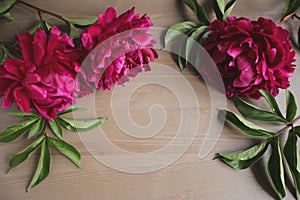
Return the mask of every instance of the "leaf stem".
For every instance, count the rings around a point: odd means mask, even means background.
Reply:
[[[294,17],[299,20],[300,20],[300,18],[297,14],[293,14],[295,15],[292,17]]]
[[[44,126],[41,132],[41,134],[42,132],[44,136],[47,137],[48,137],[47,132],[47,124],[49,124],[45,121]],[[43,119],[45,120],[47,119]]]
[[[277,132],[276,133],[272,138],[274,138],[278,136],[282,133],[288,130],[289,128],[295,126],[293,125],[300,121],[300,116],[298,116],[298,117],[293,120],[293,121],[289,123],[283,128]]]
[[[296,123],[300,121],[300,116],[299,116],[293,120],[290,124],[294,125]]]
[[[29,3],[25,2],[21,0],[18,0],[18,2],[24,5],[33,9],[37,10],[39,15],[39,18],[42,19],[41,14],[41,13],[45,13],[52,16],[57,18],[64,22],[68,25],[70,24],[70,22],[64,18],[62,18],[64,17],[60,15],[49,11],[38,7]]]
[[[38,13],[38,14],[40,21],[44,21],[42,15],[41,11],[37,11]]]
[[[0,45],[2,45],[9,51],[16,56],[20,57],[18,56],[20,56],[19,52],[8,46],[5,42],[1,41],[0,40]]]

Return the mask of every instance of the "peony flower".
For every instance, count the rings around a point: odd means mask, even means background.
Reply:
[[[228,17],[225,23],[215,19],[209,27],[212,32],[208,37],[203,45],[210,55],[216,64],[224,82],[226,91],[226,95],[230,98],[236,95],[240,97],[250,97],[256,99],[261,97],[259,90],[263,89],[275,96],[279,93],[279,88],[285,89],[289,87],[289,79],[294,70],[295,53],[292,49],[292,45],[290,40],[288,31],[280,27],[276,26],[272,20],[264,18],[260,18],[256,21],[251,21],[245,18]],[[207,70],[203,69],[204,73],[210,76]]]
[[[156,52],[152,48],[154,42],[153,35],[146,33],[153,24],[147,15],[139,16],[139,14],[134,14],[134,8],[117,17],[116,10],[112,7],[107,9],[104,14],[99,14],[98,21],[90,26],[81,33],[83,58],[90,54],[89,58],[84,61],[89,64],[83,64],[83,70],[85,70],[89,81],[93,83],[96,88],[101,88],[102,90],[109,89],[112,84],[123,84],[129,80],[129,77],[135,77],[139,72],[151,70],[147,64],[158,57]]]
[[[44,30],[38,29],[34,35],[26,31],[23,35],[15,36],[21,49],[23,59],[7,59],[0,67],[0,95],[2,97],[2,108],[8,108],[15,102],[24,113],[29,113],[32,108],[43,117],[49,120],[55,119],[58,112],[62,111],[70,105],[74,103],[74,97],[82,96],[89,93],[89,85],[86,85],[84,79],[85,74],[80,71],[80,65],[72,61],[80,56],[74,49],[73,40],[65,34],[61,35],[59,28],[53,27],[48,38]],[[80,81],[74,79],[79,73]],[[81,87],[86,90],[81,92]]]

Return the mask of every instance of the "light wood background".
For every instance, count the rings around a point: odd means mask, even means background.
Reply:
[[[252,168],[241,171],[234,170],[217,160],[212,160],[215,153],[220,152],[239,150],[251,146],[254,141],[228,126],[224,127],[222,134],[217,143],[209,155],[202,159],[198,159],[198,153],[206,134],[201,124],[206,124],[208,120],[207,112],[210,108],[210,99],[206,87],[192,71],[186,69],[182,74],[191,84],[199,100],[201,120],[197,135],[192,145],[182,157],[164,169],[154,172],[142,174],[131,174],[117,171],[105,166],[96,160],[83,145],[78,135],[65,131],[64,135],[66,140],[75,146],[82,153],[82,169],[76,168],[71,162],[56,151],[52,151],[52,164],[50,177],[27,194],[25,190],[34,172],[38,155],[34,153],[27,161],[10,173],[6,173],[9,167],[8,162],[11,155],[16,153],[25,147],[28,143],[25,138],[21,138],[14,142],[6,144],[0,144],[0,200],[21,200],[26,199],[37,200],[41,199],[72,200],[82,199],[91,200],[153,200],[192,200],[207,199],[211,200],[228,199],[271,199],[275,197],[267,178],[263,166],[265,160],[260,161]],[[160,148],[172,140],[180,119],[180,109],[174,94],[164,87],[155,84],[151,84],[137,90],[132,97],[130,107],[132,117],[137,124],[144,125],[149,123],[148,108],[155,103],[163,104],[168,113],[168,119],[166,125],[158,135],[153,138],[146,140],[137,139],[126,135],[119,129],[113,118],[110,106],[112,91],[98,92],[96,96],[97,115],[110,118],[102,127],[109,139],[119,147],[132,152],[141,153],[149,152]],[[150,1],[140,0],[123,1],[119,0],[90,0],[80,1],[54,0],[50,1],[38,0],[28,0],[28,2],[49,10],[71,17],[92,17],[103,11],[109,6],[113,6],[121,13],[135,5],[137,12],[146,13],[150,16],[156,27],[166,27],[189,18],[193,20],[193,14],[177,0],[154,0]],[[255,19],[259,16],[269,17],[278,22],[284,7],[284,1],[276,0],[239,0],[233,14],[240,16],[244,16]],[[14,35],[21,32],[32,25],[38,19],[35,12],[18,4],[13,10],[18,22],[0,24],[0,38],[5,41],[10,42]],[[0,130],[4,130],[7,126],[16,124],[19,120],[6,114],[6,110],[0,110],[0,117],[1,121]],[[154,63],[165,64],[177,70],[177,66],[168,52],[159,51],[159,59]],[[299,73],[297,69],[292,81],[292,90],[299,93]],[[211,0],[201,1],[212,17]],[[52,23],[60,23],[53,18],[45,16]],[[284,95],[279,95],[280,103],[284,104]],[[286,199],[293,199],[292,195],[288,190]],[[234,109],[230,101],[227,109]]]

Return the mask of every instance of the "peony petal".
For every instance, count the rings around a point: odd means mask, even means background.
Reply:
[[[132,29],[141,28],[143,28],[144,31],[148,31],[151,26],[152,28],[153,24],[151,21],[149,16],[145,15],[144,15],[139,19],[137,19],[132,22]],[[139,17],[138,15],[134,16],[138,18]]]
[[[121,21],[122,21],[123,24],[125,24],[129,22],[132,22],[133,19],[135,15],[134,16],[135,8],[136,7],[132,7],[131,9],[126,12],[122,14],[117,18]],[[135,19],[134,21],[136,21]]]
[[[115,19],[117,14],[115,9],[113,7],[109,7],[106,11],[105,14],[99,14],[98,19],[98,24],[106,25],[111,22]]]
[[[158,54],[157,53],[154,49],[150,48],[144,48],[142,49],[143,55],[144,55],[150,58],[151,61],[153,61],[158,58]]]
[[[240,87],[238,88],[244,87],[248,87],[252,81],[253,76],[254,74],[251,68],[246,68],[245,70],[241,72],[240,76],[233,81],[233,86],[236,87]]]
[[[275,48],[273,48],[271,49],[266,52],[267,54],[268,61],[271,63],[275,62],[276,57],[277,53],[277,49]]]
[[[51,113],[51,110],[47,110],[45,109],[41,106],[33,101],[34,106],[36,110],[41,116],[50,121],[51,121],[56,118],[56,116],[53,111]],[[51,115],[53,116],[54,114],[54,117],[49,116]]]
[[[262,83],[263,77],[261,75],[257,75],[254,82],[254,85],[258,85]]]
[[[215,20],[209,25],[209,29],[214,30],[223,30],[225,24],[221,21],[219,20]],[[227,18],[227,21],[235,20],[237,18],[233,16],[231,16]]]
[[[243,71],[247,68],[250,68],[251,66],[251,62],[250,62],[248,57],[244,55],[240,55],[242,56],[238,56],[236,59],[236,62],[238,69]]]
[[[5,93],[6,90],[14,83],[16,82],[13,81],[8,79],[2,78],[0,78],[0,97],[2,97]]]
[[[41,100],[46,98],[47,96],[47,91],[46,89],[39,86],[38,85],[30,84],[25,87],[28,97],[35,100]]]
[[[84,47],[89,51],[90,51],[97,45],[94,43],[98,42],[98,38],[99,36],[102,32],[102,28],[98,24],[94,24],[90,26],[89,27],[86,31],[83,31],[81,35],[81,39],[83,47]]]
[[[74,42],[72,38],[71,38],[66,34],[62,34],[59,38],[60,43],[61,43],[68,46],[69,47],[74,47]],[[67,46],[63,47],[66,48],[66,47]]]
[[[33,42],[32,46],[33,44],[34,59],[34,63],[36,66],[40,66],[42,61],[45,54],[46,47],[47,41],[47,36],[44,30],[38,28],[34,36]]]
[[[143,47],[149,44],[152,39],[153,39],[153,35],[152,34],[148,34],[138,31],[137,30],[135,34],[133,34],[132,39],[135,43],[137,43],[138,46]]]
[[[25,85],[30,84],[32,84],[37,83],[41,81],[41,78],[39,74],[35,73],[30,73],[26,74],[24,81],[23,81]]]
[[[17,41],[21,49],[22,55],[24,59],[24,60],[32,62],[34,62],[34,55],[32,47],[33,40],[33,36],[27,31],[21,35],[17,35],[16,38]]]
[[[44,62],[47,63],[52,61],[52,57],[51,56],[55,55],[57,50],[61,48],[61,45],[65,46],[64,42],[61,42],[59,39],[59,38],[61,31],[55,26],[53,26],[50,31],[50,34],[47,45],[47,50],[46,50],[48,57],[47,61]]]
[[[15,87],[13,94],[16,102],[18,106],[22,111],[26,113],[30,113],[31,100],[29,98],[26,93],[25,89],[22,87],[17,87],[16,89]]]
[[[93,93],[94,91],[92,86],[88,81],[85,72],[82,70],[80,70],[77,74],[75,81],[75,84],[73,94],[75,98],[77,98],[87,96]]]
[[[16,87],[17,88],[19,86],[18,83],[12,83],[5,91],[2,98],[2,108],[7,108],[11,106],[15,101],[15,99],[13,93]]]
[[[23,74],[21,70],[20,69],[21,66],[25,63],[27,62],[19,59],[15,59],[9,58],[3,63],[3,66],[7,73],[11,74],[12,76],[16,78],[16,80],[18,80],[22,79],[24,75]]]
[[[230,47],[227,51],[227,52],[231,57],[235,58],[243,52],[243,49],[239,47]]]

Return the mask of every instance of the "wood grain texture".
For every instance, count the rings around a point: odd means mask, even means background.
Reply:
[[[75,200],[79,199],[94,200],[102,199],[107,200],[181,200],[185,199],[192,200],[207,199],[211,200],[242,199],[271,199],[275,196],[267,179],[266,174],[262,166],[265,159],[250,169],[239,171],[235,170],[216,160],[212,160],[215,153],[243,149],[256,142],[230,127],[225,126],[216,145],[206,158],[198,159],[198,152],[206,136],[206,140],[213,140],[206,131],[210,113],[210,101],[209,94],[205,85],[191,70],[185,70],[182,74],[189,82],[193,88],[199,101],[200,122],[196,137],[188,150],[176,161],[164,169],[150,173],[132,174],[117,171],[102,164],[94,158],[82,143],[78,135],[65,131],[63,136],[82,153],[82,169],[77,168],[57,151],[52,151],[52,162],[51,173],[48,179],[28,193],[24,192],[30,180],[35,168],[38,155],[34,154],[24,163],[8,175],[8,161],[11,155],[18,152],[29,143],[23,137],[14,142],[0,145],[0,200],[54,200]],[[112,91],[98,92],[95,96],[96,114],[109,119],[102,127],[108,138],[116,145],[128,151],[138,153],[145,153],[157,150],[170,142],[173,138],[180,122],[180,108],[175,95],[168,89],[156,84],[150,84],[137,90],[130,99],[130,113],[134,121],[140,125],[147,125],[150,121],[148,110],[152,105],[158,103],[164,106],[167,112],[167,120],[165,126],[158,135],[149,139],[137,139],[124,134],[122,130],[118,128],[111,111],[111,104]],[[94,16],[113,5],[120,13],[135,5],[137,12],[146,13],[150,16],[156,27],[167,27],[177,22],[194,18],[192,13],[177,0],[161,0],[145,1],[133,0],[129,1],[113,0],[75,0],[71,1],[61,0],[44,1],[40,0],[28,0],[28,2],[66,16],[81,18]],[[285,1],[275,0],[239,0],[233,14],[240,16],[246,16],[254,19],[258,16],[268,16],[278,22]],[[13,13],[17,17],[17,22],[11,23],[1,23],[0,38],[4,41],[11,41],[14,35],[21,32],[32,25],[37,19],[36,12],[19,5],[14,8]],[[168,52],[159,51],[160,58],[154,63],[166,65],[177,71],[176,64]],[[8,116],[4,110],[0,110],[0,117],[1,121],[0,130],[4,130],[8,125],[12,125],[18,122],[14,117]],[[299,87],[299,70],[297,70],[292,80],[292,90],[296,91]],[[209,12],[212,19],[211,0],[200,0]],[[44,17],[54,23],[62,24],[51,17],[45,15]],[[284,104],[284,95],[279,95],[280,103]],[[227,109],[234,109],[229,101]],[[286,199],[293,199],[289,191]],[[296,95],[299,100],[300,95]]]

